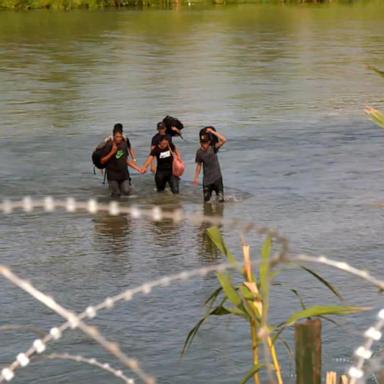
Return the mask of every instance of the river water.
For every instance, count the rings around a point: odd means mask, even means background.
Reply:
[[[90,159],[91,150],[111,131],[114,122],[122,122],[141,163],[145,160],[156,123],[167,113],[178,117],[185,123],[184,140],[176,140],[188,166],[181,182],[181,196],[156,195],[152,175],[133,175],[134,196],[121,202],[147,207],[153,204],[227,218],[236,218],[276,228],[289,238],[292,252],[323,254],[369,270],[379,277],[383,275],[383,210],[376,205],[384,201],[384,133],[363,115],[365,105],[383,106],[384,82],[366,68],[366,63],[383,67],[384,6],[379,2],[365,2],[359,5],[305,6],[284,6],[248,5],[206,8],[197,6],[173,10],[72,11],[68,13],[41,11],[0,13],[0,197],[19,199],[26,195],[109,200],[101,175],[94,175]],[[203,236],[206,226],[192,223],[153,223],[103,215],[41,213],[4,215],[0,222],[0,260],[67,307],[79,311],[112,295],[158,277],[223,261],[223,257],[213,251]],[[203,302],[218,282],[212,275],[161,289],[102,313],[93,321],[108,338],[118,341],[126,353],[139,359],[144,369],[157,377],[160,384],[237,383],[251,365],[248,329],[241,321],[219,318],[209,320],[184,358],[179,355],[187,332],[204,313]],[[342,320],[340,327],[324,324],[324,369],[342,370],[383,301],[374,288],[330,268],[314,268],[339,288],[349,303],[372,307],[371,311]],[[201,191],[193,189],[192,181],[198,129],[212,123],[229,139],[220,154],[228,202],[223,205],[203,205]],[[331,294],[310,276],[294,268],[282,274],[272,292],[271,321],[276,324],[301,307],[289,288],[299,289],[307,305],[338,302]],[[4,280],[0,281],[1,324],[33,325],[46,332],[61,319]],[[103,383],[115,380],[96,369],[74,363],[49,361],[39,358],[32,366],[17,372],[15,383]],[[66,352],[97,358],[118,366],[104,351],[75,330],[50,347],[49,351]],[[0,333],[0,364],[4,367],[29,346],[35,335],[20,331]],[[239,255],[240,241],[237,229],[222,227],[229,246]],[[287,382],[294,381],[288,354],[279,347]],[[261,238],[248,237],[256,256]]]

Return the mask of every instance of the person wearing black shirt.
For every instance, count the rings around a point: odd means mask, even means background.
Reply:
[[[105,156],[101,158],[101,164],[106,164],[106,168],[107,178],[112,197],[118,197],[122,194],[127,195],[130,193],[130,182],[129,184],[130,177],[127,165],[141,173],[141,169],[136,165],[134,161],[128,159],[129,154],[127,142],[124,138],[122,132],[122,127],[114,125],[113,134],[113,138],[110,143],[111,149]]]
[[[158,146],[160,140],[163,136],[167,136],[169,140],[170,143],[172,143],[172,136],[166,133],[167,128],[163,122],[159,122],[158,121],[157,126],[158,133],[153,136],[151,140],[151,151]],[[152,173],[156,173],[156,167],[153,160],[151,164],[151,171]]]
[[[123,140],[125,140],[127,144],[129,156],[131,157],[134,162],[136,162],[136,153],[130,142],[129,138],[123,134],[123,126],[121,123],[117,123],[114,125],[114,129],[121,130],[121,131],[123,135]],[[111,135],[105,138],[105,143],[106,143],[113,140],[113,135]]]
[[[166,136],[169,138],[169,142],[172,143],[172,136],[166,133],[167,128],[163,122],[159,122],[158,124],[157,122],[157,127],[158,133],[153,136],[151,142],[151,150],[153,150],[159,143],[161,137],[162,139],[162,136]]]
[[[157,167],[155,175],[155,181],[158,192],[164,191],[167,183],[168,183],[172,193],[177,194],[179,193],[179,178],[173,175],[172,170],[173,158],[176,153],[178,154],[178,151],[174,145],[169,141],[169,137],[163,134],[159,139],[158,145],[153,146],[151,151],[142,168],[142,173],[145,173],[156,157],[157,161]]]

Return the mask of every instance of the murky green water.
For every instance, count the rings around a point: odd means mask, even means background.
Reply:
[[[383,133],[366,119],[362,111],[366,104],[381,106],[384,92],[384,83],[364,67],[368,63],[383,67],[384,6],[379,2],[350,6],[240,6],[147,11],[133,10],[59,13],[40,11],[25,13],[0,12],[0,197],[20,198],[25,195],[109,199],[101,177],[92,173],[90,151],[118,121],[123,123],[142,163],[145,159],[156,122],[169,113],[185,121],[184,141],[177,142],[188,165],[179,197],[154,193],[152,175],[134,176],[135,196],[122,203],[146,206],[155,203],[184,210],[239,218],[276,227],[290,239],[293,251],[325,254],[368,269],[379,276],[383,274],[382,211],[373,205],[383,200]],[[111,295],[160,276],[221,261],[221,256],[212,254],[202,236],[205,227],[183,222],[176,226],[169,223],[154,224],[117,217],[31,213],[19,214],[1,218],[0,260],[66,305],[78,311]],[[202,303],[216,284],[214,276],[166,288],[100,315],[94,322],[112,339],[117,339],[128,354],[138,357],[146,370],[157,377],[159,383],[235,383],[247,372],[250,362],[248,332],[239,322],[220,319],[208,322],[187,356],[181,360],[179,354],[186,334],[203,312]],[[359,281],[329,269],[320,269],[324,276],[333,281],[353,304],[372,305],[372,312],[354,317],[340,328],[325,326],[324,368],[341,368],[335,359],[349,357],[382,300],[374,291]],[[200,193],[191,186],[198,129],[212,123],[229,139],[220,156],[229,202],[220,210],[203,207]],[[114,380],[81,364],[41,361],[17,373],[15,383],[105,383]],[[46,331],[60,320],[21,292],[1,280],[1,324],[34,325]],[[286,288],[300,288],[307,303],[335,302],[318,283],[295,269],[280,278]],[[110,361],[110,357],[78,332],[71,332],[50,350],[77,353]],[[0,366],[9,363],[18,352],[28,349],[34,335],[8,332],[0,334]],[[275,289],[272,300],[272,321],[280,321],[300,306],[287,289]],[[224,227],[229,244],[238,251],[238,233]],[[285,367],[289,366],[287,355],[281,350]],[[258,240],[248,239],[256,247]]]

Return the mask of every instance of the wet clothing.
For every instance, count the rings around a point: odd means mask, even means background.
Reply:
[[[173,175],[171,171],[160,171],[158,169],[155,175],[155,179],[156,187],[158,192],[164,191],[165,188],[167,183],[168,183],[172,193],[177,194],[179,193],[179,178]]]
[[[156,157],[157,161],[157,167],[155,177],[155,181],[158,192],[164,191],[166,184],[168,183],[173,194],[179,194],[179,178],[173,175],[172,170],[173,157],[170,149],[167,148],[162,150],[157,146],[151,151],[150,155]],[[176,150],[175,146],[170,142],[170,148],[174,151]]]
[[[214,183],[222,177],[219,163],[217,155],[218,149],[212,146],[211,146],[205,151],[199,147],[196,153],[196,157],[195,161],[199,164],[203,164],[203,185],[209,185]]]
[[[108,180],[109,188],[112,197],[119,197],[122,195],[129,195],[131,191],[131,188],[129,180],[118,181],[114,180]]]
[[[117,151],[107,163],[106,168],[107,178],[112,197],[118,197],[121,195],[129,195],[130,191],[130,176],[127,163],[128,157],[128,148],[127,143],[124,139],[118,146]]]
[[[151,151],[150,155],[156,157],[157,159],[157,170],[166,171],[170,170],[172,173],[172,169],[173,157],[171,151],[175,151],[175,147],[171,142],[170,145],[171,150],[167,148],[163,150],[161,149],[157,146],[152,150]]]
[[[158,133],[152,137],[151,146],[157,146],[159,144],[160,140],[161,137],[164,136],[164,135],[160,135],[160,133]],[[168,139],[170,144],[172,143],[172,136],[168,134],[165,135]]]
[[[203,185],[203,189],[204,201],[207,202],[211,200],[213,190],[215,192],[219,202],[223,202],[224,200],[224,192],[223,181],[222,177],[221,177],[213,183],[207,185]]]
[[[198,149],[196,153],[196,163],[203,164],[203,189],[204,201],[208,201],[212,198],[212,193],[214,190],[220,202],[224,201],[224,192],[223,181],[220,167],[217,155],[218,149],[213,146],[211,146],[205,151],[201,148]]]

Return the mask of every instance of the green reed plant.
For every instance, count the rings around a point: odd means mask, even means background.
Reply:
[[[367,107],[365,110],[371,120],[381,127],[384,128],[384,114],[376,109],[371,107]],[[373,71],[381,77],[384,78],[384,71],[381,70],[373,66],[369,65],[368,64],[368,69],[372,70]]]
[[[283,383],[279,361],[275,346],[284,330],[296,324],[303,319],[322,318],[327,315],[346,315],[361,312],[365,308],[347,305],[318,305],[306,307],[297,289],[292,290],[295,295],[300,298],[301,310],[294,312],[282,323],[275,325],[269,323],[268,318],[270,306],[270,287],[276,283],[272,282],[281,271],[276,269],[271,262],[272,246],[272,238],[268,236],[264,241],[262,245],[258,270],[256,274],[252,267],[249,244],[242,244],[243,258],[243,264],[240,263],[226,245],[217,226],[207,229],[208,236],[220,252],[224,254],[228,261],[233,267],[234,272],[217,272],[219,287],[215,289],[205,302],[207,309],[205,314],[190,331],[187,336],[181,353],[184,354],[191,345],[197,333],[206,320],[213,316],[235,316],[244,320],[250,328],[252,357],[252,366],[247,374],[239,382],[243,384],[252,378],[255,384],[260,384],[259,371],[266,368],[269,374],[273,373],[273,380],[279,384]],[[317,273],[303,266],[302,271],[308,273],[319,281],[339,299],[343,301],[342,297],[336,288]],[[236,285],[231,279],[235,277],[243,281]],[[266,360],[266,355],[271,362],[270,366]]]

